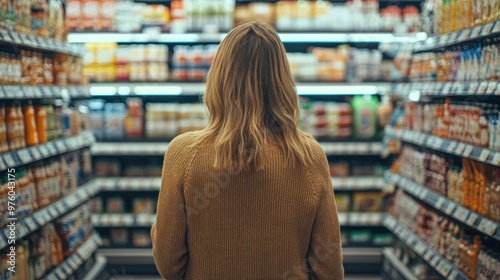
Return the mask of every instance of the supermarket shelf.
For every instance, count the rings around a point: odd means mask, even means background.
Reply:
[[[339,218],[339,222],[341,226],[382,226],[382,220],[384,216],[382,213],[368,213],[352,212],[350,213],[338,213]]]
[[[107,259],[103,256],[97,255],[96,257],[96,261],[94,265],[88,272],[83,279],[84,280],[90,280],[109,279],[109,276],[106,271]]]
[[[31,100],[35,99],[39,99],[78,98],[90,98],[89,88],[85,86],[67,86],[63,87],[59,86],[24,86],[4,85],[0,85],[0,100],[27,99]]]
[[[126,156],[124,155],[151,156],[163,156],[168,148],[169,143],[149,143],[145,145],[144,143],[97,143],[91,146],[92,156],[114,156],[119,155]],[[327,155],[380,155],[382,148],[382,144],[379,142],[346,143],[328,143],[322,142],[321,145]]]
[[[430,135],[403,129],[394,129],[386,126],[385,133],[386,136],[400,139],[405,142],[414,144],[423,147],[462,157],[489,164],[491,165],[500,166],[500,151],[495,151],[485,148],[467,144]]]
[[[384,226],[397,236],[399,239],[412,249],[446,279],[465,280],[469,280],[469,278],[457,268],[449,262],[430,246],[420,239],[414,232],[410,231],[407,227],[400,223],[393,217],[387,214],[383,221]]]
[[[394,253],[392,249],[388,248],[385,248],[382,253],[383,257],[383,274],[389,277],[383,279],[400,280],[419,280],[412,273],[405,264],[402,263]]]
[[[137,214],[127,213],[125,214],[92,214],[91,218],[92,224],[96,227],[151,227],[156,219],[156,214]]]
[[[19,220],[20,221],[15,220],[16,223],[15,232],[11,232],[9,228],[5,227],[0,235],[0,249],[5,248],[8,244],[9,236],[13,235],[15,240],[18,240],[33,232],[52,221],[64,215],[82,204],[88,200],[88,198],[94,196],[99,190],[95,180],[93,180],[83,185],[78,187],[76,191],[58,200],[26,217]],[[10,221],[9,218],[6,219]]]
[[[495,37],[500,34],[500,21],[498,21],[476,26],[459,31],[441,35],[434,37],[429,38],[421,43],[415,44],[414,48],[414,52],[426,52],[439,50],[445,48],[464,43],[486,38]]]
[[[143,214],[123,213],[121,214],[93,214],[91,217],[92,224],[96,227],[151,227],[156,219],[156,214]],[[342,226],[381,226],[383,215],[382,213],[339,213],[339,221]]]
[[[35,49],[41,51],[47,51],[52,52],[63,53],[72,55],[77,56],[84,56],[84,49],[79,46],[72,45],[68,43],[57,41],[53,39],[32,35],[25,34],[14,31],[4,30],[0,30],[0,43],[5,43],[14,45],[25,48]]]
[[[87,239],[74,253],[61,264],[53,270],[46,276],[41,279],[48,280],[69,279],[69,276],[73,274],[78,268],[96,252],[97,248],[102,244],[102,239],[95,233]]]
[[[85,147],[90,147],[95,141],[93,134],[88,131],[82,133],[79,135],[57,140],[52,141],[39,145],[5,153],[0,154],[0,171],[15,167],[32,163],[36,161],[71,152],[76,151]]]
[[[113,248],[114,249],[99,249],[98,254],[105,256],[108,260],[108,264],[131,265],[141,265],[154,264],[151,248],[121,248],[117,249]],[[380,263],[382,256],[382,248],[348,248],[342,248],[344,259],[344,263],[373,263],[377,264]]]
[[[96,179],[101,191],[159,191],[161,184],[161,177],[115,177],[113,178],[100,178]]]
[[[90,85],[89,91],[92,96],[127,96],[131,95],[146,96],[165,96],[188,95],[199,95],[205,91],[205,84],[200,82],[184,82],[142,83],[117,83],[95,83]],[[392,84],[383,82],[349,83],[311,82],[312,83],[298,83],[296,86],[297,94],[302,96],[309,95],[355,95],[364,94],[371,95],[388,92]]]
[[[101,191],[159,191],[161,184],[161,177],[115,177],[109,178],[97,178],[97,183]],[[380,177],[336,177],[331,179],[335,191],[354,190],[380,190],[384,188],[384,180]]]
[[[181,34],[159,33],[135,33],[93,32],[87,33],[83,32],[69,33],[68,40],[71,43],[98,43],[105,42],[128,43],[201,43],[220,43],[227,34],[225,33],[189,33]],[[308,32],[304,33],[298,32],[279,32],[278,34],[283,43],[367,43],[371,42],[375,43],[408,42],[414,42],[428,38],[425,33],[418,33],[414,35],[404,35],[400,36],[387,32],[327,32]]]
[[[332,184],[335,191],[354,190],[381,190],[385,187],[383,178],[379,177],[365,177],[361,176],[359,177],[336,177],[332,178]]]
[[[436,193],[425,187],[397,174],[386,172],[386,180],[395,184],[427,204],[441,212],[457,220],[482,233],[495,239],[500,241],[500,224],[493,221],[446,198],[441,195]]]
[[[437,97],[441,96],[445,97],[454,96],[468,96],[472,95],[483,96],[500,96],[500,87],[498,82],[493,81],[491,82],[467,82],[429,83],[406,83],[394,84],[391,90],[391,95],[399,96],[408,98],[413,101],[417,100],[422,96],[432,96]]]

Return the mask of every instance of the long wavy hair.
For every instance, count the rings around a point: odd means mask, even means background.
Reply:
[[[195,146],[209,139],[215,145],[214,166],[218,168],[232,168],[237,170],[262,169],[266,155],[266,147],[273,144],[283,151],[287,157],[287,164],[294,165],[311,163],[311,149],[306,138],[311,136],[298,130],[297,126],[299,115],[299,101],[283,44],[274,30],[270,25],[260,22],[249,22],[236,27],[229,32],[220,45],[206,80],[206,90],[203,98],[208,110],[209,120],[207,127],[203,129]]]

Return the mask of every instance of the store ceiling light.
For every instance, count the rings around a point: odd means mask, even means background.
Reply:
[[[134,89],[134,93],[137,95],[180,95],[182,92],[182,87],[178,86],[139,86]]]
[[[92,86],[89,90],[90,94],[93,96],[103,96],[114,95],[118,92],[117,91],[116,87],[110,86]]]
[[[326,86],[320,85],[322,86],[297,86],[297,94],[300,95],[356,95],[360,94],[369,95],[376,95],[379,91],[377,86],[361,85],[330,86]]]

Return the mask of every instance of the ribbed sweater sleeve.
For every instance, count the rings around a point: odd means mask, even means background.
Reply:
[[[316,143],[314,162],[311,168],[310,177],[314,187],[319,188],[318,203],[310,240],[308,255],[308,263],[312,273],[311,274],[312,279],[316,279],[321,280],[325,279],[334,280],[340,280],[344,279],[344,273],[340,231],[340,227],[338,217],[327,159],[325,154],[321,147]]]
[[[184,176],[188,167],[184,159],[189,158],[182,154],[188,144],[184,142],[185,135],[176,137],[170,144],[164,159],[161,182],[161,186],[158,199],[156,221],[153,225],[151,231],[153,257],[157,268],[162,278],[170,280],[179,279],[183,279],[188,259],[188,251],[186,237],[187,225],[185,211],[185,201],[183,195]]]

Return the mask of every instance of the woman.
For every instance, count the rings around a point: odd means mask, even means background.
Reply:
[[[268,24],[252,22],[235,27],[224,39],[220,45],[206,82],[205,102],[209,112],[209,124],[204,130],[180,135],[171,142],[165,156],[155,224],[151,231],[155,263],[162,277],[166,279],[205,279],[230,280],[253,279],[343,279],[342,253],[338,218],[327,160],[324,151],[314,139],[297,129],[299,113],[298,102],[284,47],[275,31]]]

